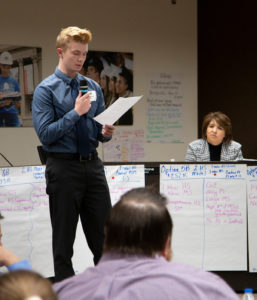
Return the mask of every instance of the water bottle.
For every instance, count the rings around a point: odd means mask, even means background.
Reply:
[[[242,300],[253,300],[255,299],[253,293],[253,289],[251,288],[245,288],[244,290],[244,294],[242,298]]]

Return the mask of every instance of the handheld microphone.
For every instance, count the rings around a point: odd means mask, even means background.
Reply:
[[[80,80],[79,90],[82,94],[83,95],[87,93],[88,91],[88,85],[87,80]],[[84,117],[87,118],[87,114],[88,113],[84,114]]]
[[[80,80],[79,90],[82,94],[83,95],[88,92],[88,85],[87,80]]]

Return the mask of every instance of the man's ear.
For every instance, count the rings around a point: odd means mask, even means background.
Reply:
[[[57,48],[56,51],[60,59],[61,57],[62,59],[63,49],[62,48]]]
[[[162,251],[162,255],[167,261],[171,261],[172,254],[171,245],[171,236],[169,236],[166,241],[164,245],[164,247]]]

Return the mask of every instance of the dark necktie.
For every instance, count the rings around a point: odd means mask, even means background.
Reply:
[[[83,115],[82,115],[76,124],[77,133],[78,141],[78,151],[83,157],[87,157],[90,151],[89,137],[88,135],[87,118]],[[75,100],[77,97],[79,92],[79,88],[78,83],[76,79],[72,79],[70,84],[71,86],[71,90],[72,98]]]

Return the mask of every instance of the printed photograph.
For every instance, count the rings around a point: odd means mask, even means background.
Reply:
[[[35,47],[4,45],[0,45],[0,127],[13,127],[32,126],[32,115],[31,106],[35,87],[37,86],[42,79],[42,49]]]
[[[99,83],[102,89],[105,100],[106,108],[107,108],[112,104],[120,97],[126,98],[133,96],[133,53],[116,52],[104,51],[88,51],[87,58],[80,73],[94,80]],[[129,109],[114,125],[133,125],[133,108]]]

